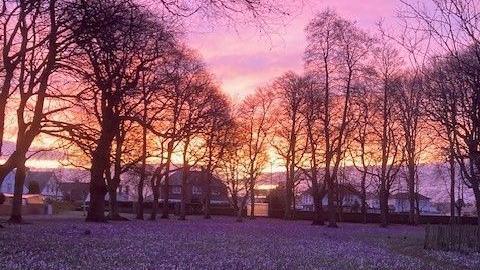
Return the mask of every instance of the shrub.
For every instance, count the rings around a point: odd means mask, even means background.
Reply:
[[[39,194],[41,193],[39,183],[35,181],[31,181],[30,183],[29,181],[28,189],[28,193],[31,194]]]
[[[75,206],[72,202],[64,201],[53,201],[49,202],[52,204],[54,214],[58,214],[67,211],[71,211],[75,210]]]

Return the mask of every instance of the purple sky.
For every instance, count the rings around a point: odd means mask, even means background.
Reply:
[[[296,14],[285,20],[285,26],[274,25],[267,35],[261,32],[256,25],[238,25],[234,27],[215,27],[211,30],[191,32],[188,37],[190,46],[198,50],[206,62],[211,72],[215,74],[223,89],[234,99],[238,99],[254,91],[256,87],[263,86],[277,76],[289,70],[302,72],[302,57],[305,46],[305,39],[304,28],[315,14],[327,8],[335,9],[338,13],[344,17],[358,22],[361,27],[372,32],[376,30],[376,22],[383,18],[388,22],[394,17],[396,7],[401,3],[397,0],[306,0],[302,8],[301,4],[294,12]]]

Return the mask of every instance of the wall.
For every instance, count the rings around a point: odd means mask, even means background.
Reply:
[[[450,216],[441,216],[425,215],[421,215],[419,220],[420,224],[449,224],[450,220]],[[361,213],[344,213],[341,215],[339,215],[337,221],[341,222],[358,223],[363,223],[363,217]],[[408,215],[404,214],[398,214],[390,213],[389,216],[389,222],[392,224],[408,224]],[[313,220],[313,212],[305,211],[295,211],[295,219],[300,220]],[[381,223],[381,218],[380,214],[374,213],[367,213],[367,223]],[[284,209],[269,209],[269,217],[274,218],[284,218]],[[461,219],[461,224],[477,224],[477,217],[467,217],[463,216]]]

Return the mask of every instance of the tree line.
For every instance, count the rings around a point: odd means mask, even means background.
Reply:
[[[105,221],[104,199],[107,192],[111,199],[110,218],[120,218],[115,202],[117,189],[123,173],[136,169],[142,175],[138,188],[140,206],[145,182],[150,180],[157,207],[161,185],[168,182],[173,153],[181,148],[185,170],[203,160],[206,170],[212,171],[217,166],[215,157],[224,153],[219,144],[231,122],[230,104],[196,52],[189,48],[182,37],[185,31],[182,19],[197,15],[209,19],[235,20],[239,18],[258,20],[261,25],[266,17],[272,18],[286,16],[283,6],[264,1],[161,1],[156,5],[130,0],[97,0],[93,1],[73,0],[3,0],[0,9],[2,50],[1,59],[0,141],[4,141],[6,129],[14,129],[15,149],[0,166],[0,184],[10,172],[15,171],[15,190],[10,222],[21,222],[22,191],[26,172],[25,162],[31,157],[30,149],[34,140],[43,134],[59,138],[63,149],[68,152],[68,163],[90,170],[90,193],[91,199],[87,221]],[[160,161],[153,174],[146,171],[147,160],[153,157]],[[8,113],[16,112],[14,124],[10,124]],[[163,207],[163,217],[168,216],[168,209]],[[137,217],[144,218],[141,206]],[[197,152],[199,145],[205,146]],[[182,204],[183,214],[186,207]]]
[[[450,194],[452,223],[455,221],[455,186],[458,178],[473,191],[478,214],[480,207],[478,168],[478,120],[479,116],[477,74],[479,39],[478,4],[474,1],[444,1],[432,1],[430,5],[402,0],[402,8],[397,12],[400,33],[389,33],[380,22],[377,33],[371,34],[363,30],[354,22],[343,18],[332,10],[326,10],[318,14],[306,27],[307,44],[304,55],[305,69],[303,75],[289,72],[273,81],[271,87],[277,99],[279,121],[274,130],[273,146],[281,157],[286,171],[285,218],[292,218],[295,195],[295,187],[300,179],[299,172],[306,176],[310,186],[314,202],[314,224],[323,224],[328,221],[328,227],[336,227],[340,170],[348,161],[360,173],[361,211],[366,222],[367,206],[367,190],[375,190],[379,200],[382,226],[388,226],[389,197],[403,173],[407,185],[409,201],[409,224],[417,224],[419,215],[418,168],[422,162],[448,161],[450,168]],[[327,193],[327,206],[322,205],[322,195]]]
[[[303,174],[310,185],[314,202],[314,224],[336,227],[340,173],[346,162],[351,163],[360,174],[361,210],[366,223],[367,192],[372,186],[379,198],[382,226],[388,226],[388,199],[404,171],[410,205],[409,220],[412,225],[418,223],[418,168],[426,155],[434,159],[444,158],[450,165],[450,191],[452,223],[455,215],[455,189],[458,172],[466,185],[473,190],[478,211],[480,211],[479,144],[480,120],[478,68],[480,64],[478,6],[474,0],[434,0],[429,7],[416,2],[403,1],[398,16],[401,34],[390,33],[380,24],[376,33],[370,33],[330,9],[318,13],[305,28],[307,44],[304,54],[304,72],[286,72],[240,102],[233,102],[226,96],[197,53],[186,45],[180,19],[199,12],[205,15],[232,18],[245,12],[256,18],[267,18],[267,14],[287,14],[284,8],[266,1],[194,1],[190,4],[176,1],[161,2],[164,12],[155,11],[132,0],[47,0],[41,1],[3,1],[0,15],[2,28],[2,57],[0,107],[0,138],[4,137],[7,104],[16,104],[15,150],[0,167],[0,182],[15,169],[15,190],[11,221],[21,223],[21,198],[26,170],[25,164],[33,141],[42,133],[58,138],[60,146],[68,154],[68,163],[90,171],[90,204],[86,221],[97,222],[120,218],[116,201],[118,188],[126,173],[135,173],[138,198],[137,219],[144,219],[144,192],[148,187],[153,195],[153,207],[150,219],[155,220],[160,209],[162,218],[169,218],[169,177],[173,171],[182,170],[182,187],[186,186],[191,168],[200,168],[209,184],[215,174],[226,183],[231,204],[240,220],[249,201],[253,217],[257,181],[274,154],[285,168],[285,219],[294,218],[295,190]],[[206,184],[204,208],[205,217],[210,218],[210,185]],[[186,189],[182,188],[180,219],[186,218]],[[105,194],[110,198],[109,216],[105,216]],[[327,205],[322,204],[322,194],[327,194]],[[436,153],[428,155],[433,144]],[[174,166],[177,158],[182,167]]]

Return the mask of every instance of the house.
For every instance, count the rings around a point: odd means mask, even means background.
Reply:
[[[41,194],[47,198],[56,200],[63,199],[63,193],[60,188],[59,180],[56,176],[54,171],[29,171],[26,176],[25,181],[25,187],[28,189],[32,187],[34,182],[37,186],[38,184],[39,194]],[[33,193],[32,191],[28,190],[28,193]]]
[[[62,193],[63,197],[64,200],[74,202],[78,202],[83,203],[86,199],[89,193],[89,183],[80,182],[79,180],[72,182],[60,182],[59,184],[59,188]]]
[[[378,194],[369,192],[367,192],[366,197],[366,204],[368,205],[368,209],[367,212],[376,213],[380,213],[380,200]],[[390,209],[392,213],[394,211],[394,207],[389,205],[389,209]]]
[[[0,193],[14,194],[15,178],[15,171],[11,171],[5,178],[1,185],[0,186]],[[28,190],[24,185],[23,190],[23,194],[29,193],[28,192]]]
[[[369,192],[366,195],[366,202],[368,207],[367,212],[372,213],[381,213],[380,206],[380,201],[379,196],[377,193],[373,193]],[[395,212],[395,208],[390,199],[388,203],[389,212],[391,213]]]
[[[116,201],[119,202],[132,202],[136,200],[133,195],[130,191],[130,186],[126,185],[125,186],[119,185],[119,186],[117,189]],[[90,202],[90,194],[89,191],[85,199],[85,202]],[[107,193],[105,196],[105,201],[107,201],[107,203],[110,199],[110,195],[107,191]]]
[[[400,193],[393,194],[389,196],[388,204],[389,206],[389,211],[393,213],[409,213],[410,207],[409,196],[407,192],[398,192]],[[439,214],[440,212],[431,201],[430,198],[418,193],[417,194],[419,201],[419,208],[421,214]],[[367,203],[369,206],[369,212],[380,213],[380,204],[378,194],[368,193],[367,196]]]
[[[35,171],[29,170],[26,174],[25,180],[23,188],[23,194],[36,193],[40,194],[47,198],[56,199],[63,199],[63,194],[59,187],[59,181],[55,175],[54,171]],[[14,193],[15,177],[15,170],[10,172],[4,180],[0,188],[0,193],[12,194]],[[29,190],[29,188],[34,188],[32,187],[36,186],[36,190]]]
[[[208,178],[211,177],[210,186],[211,193],[210,196],[210,204],[229,204],[227,188],[225,184],[217,177],[203,171],[194,171],[192,170],[188,172],[186,190],[186,204],[202,204],[205,199],[207,190]],[[169,201],[174,202],[180,202],[182,198],[182,186],[183,170],[178,170],[169,175]],[[161,193],[160,199],[163,200],[162,195]]]
[[[338,195],[335,201],[336,205],[341,206],[344,211],[353,212],[357,212],[360,210],[361,202],[361,196],[360,192],[355,189],[356,188],[349,184],[337,184],[336,188],[338,192]],[[312,194],[311,188],[309,188],[299,196],[297,205],[297,209],[307,211],[313,211],[314,207],[314,202]],[[323,205],[328,205],[328,194],[325,190],[321,195]]]
[[[208,173],[196,170],[190,170],[187,177],[186,194],[186,203],[193,205],[201,205],[205,200],[207,189]],[[179,205],[182,199],[182,184],[183,172],[180,168],[170,173],[169,178],[169,184],[168,188],[169,194],[169,203],[174,206]],[[210,197],[210,203],[213,205],[229,205],[228,191],[226,186],[218,177],[211,175],[210,188],[211,192]],[[132,174],[121,183],[117,190],[117,202],[135,202],[137,199],[136,175]],[[82,201],[90,202],[89,190],[88,183],[61,183],[61,187],[76,185],[87,185],[84,187],[79,187],[83,192],[84,197]],[[153,196],[151,192],[145,192],[150,190],[146,186],[144,193],[144,202],[149,202],[153,201]],[[160,193],[159,201],[163,203],[163,187],[162,185]],[[105,201],[109,201],[109,194],[107,193],[105,197]],[[69,197],[69,192],[66,191],[66,197]],[[75,199],[78,200],[79,196]]]
[[[187,177],[186,192],[186,203],[193,205],[200,205],[204,202],[207,189],[208,178],[209,174],[206,172],[194,170],[190,170]],[[210,203],[213,205],[225,205],[229,204],[228,193],[226,185],[216,176],[211,175],[210,188],[211,192],[210,197]],[[169,204],[177,205],[182,201],[182,184],[183,172],[181,169],[170,173],[168,190],[169,196]],[[153,201],[153,196],[151,194],[145,197],[145,201]],[[163,201],[164,195],[161,190],[159,201]]]
[[[406,213],[410,211],[410,205],[409,194],[406,192],[399,192],[390,196],[389,201],[389,205],[393,205],[395,212],[400,213]],[[441,213],[434,205],[430,200],[430,198],[416,192],[418,203],[419,212],[422,214],[436,214]]]

